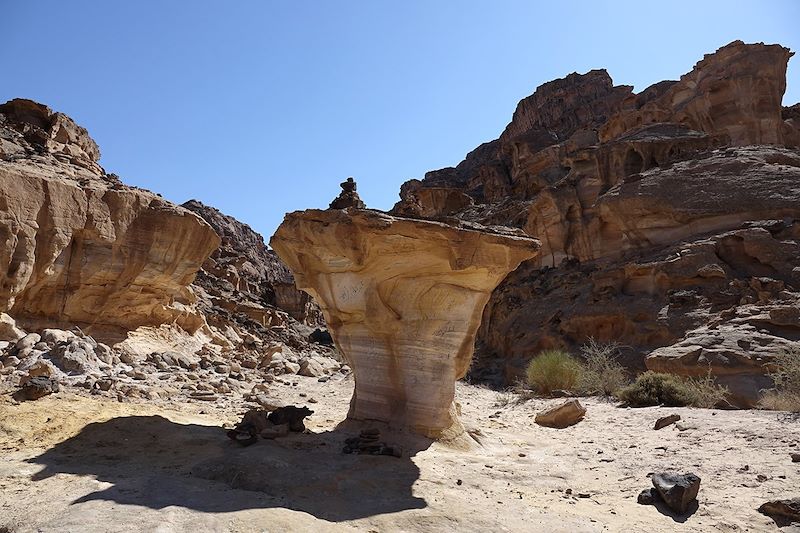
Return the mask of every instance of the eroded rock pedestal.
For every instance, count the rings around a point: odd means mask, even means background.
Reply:
[[[337,346],[354,370],[356,385],[348,416],[353,419],[382,421],[435,438],[458,434],[461,430],[453,404],[455,381],[466,374],[473,352],[474,339],[484,307],[494,287],[523,261],[537,255],[539,242],[509,230],[501,233],[478,225],[453,226],[435,222],[394,217],[376,211],[352,209],[348,210],[310,210],[288,214],[269,243],[293,271],[298,287],[312,294],[322,309]]]

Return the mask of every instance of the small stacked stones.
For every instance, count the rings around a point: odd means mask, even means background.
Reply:
[[[361,431],[359,436],[346,439],[343,453],[349,454],[354,453],[376,455],[387,455],[397,457],[402,457],[402,448],[395,445],[388,445],[384,442],[380,442],[380,431],[376,428],[370,428]]]

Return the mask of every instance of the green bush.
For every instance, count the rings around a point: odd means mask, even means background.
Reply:
[[[800,349],[796,348],[779,353],[775,358],[773,370],[769,374],[775,384],[775,389],[766,392],[760,402],[761,407],[768,409],[795,412],[800,412]]]
[[[538,393],[544,395],[549,395],[555,390],[573,390],[581,373],[581,365],[571,356],[562,350],[546,350],[539,353],[529,364],[526,372],[528,385]]]
[[[618,392],[618,398],[633,407],[640,407],[660,405],[671,406],[685,406],[691,404],[691,395],[684,381],[678,376],[648,371],[637,377],[634,383],[623,388]]]
[[[582,347],[581,351],[585,361],[579,376],[577,388],[581,393],[589,395],[597,395],[612,396],[629,382],[626,370],[617,360],[619,352],[619,346],[614,343],[601,344],[590,338],[588,343]]]

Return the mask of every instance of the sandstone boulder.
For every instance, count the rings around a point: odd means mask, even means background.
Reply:
[[[582,420],[586,412],[586,410],[577,399],[570,399],[559,405],[547,409],[538,413],[535,418],[535,423],[543,426],[561,429],[574,425]]]
[[[20,352],[33,348],[36,344],[40,342],[41,336],[37,333],[29,333],[18,340],[15,345],[15,351]]]
[[[44,359],[40,359],[25,369],[28,373],[21,379],[20,383],[22,384],[32,378],[41,376],[58,380],[58,378],[65,376],[48,360]]]
[[[713,327],[704,326],[688,332],[683,340],[669,346],[654,350],[646,358],[647,368],[657,372],[665,372],[690,377],[703,377],[710,371],[719,384],[729,388],[731,402],[742,407],[755,407],[762,391],[771,387],[773,381],[767,376],[776,355],[784,351],[800,348],[800,342],[792,340],[792,328],[787,328],[774,324],[769,312],[733,318]]]
[[[325,370],[318,360],[314,360],[316,359],[306,357],[300,360],[300,367],[298,374],[309,377],[318,377],[322,376],[326,374]]]
[[[14,319],[5,313],[0,313],[0,341],[16,342],[25,336],[25,332],[21,328],[17,327]]]
[[[36,400],[45,396],[59,391],[59,384],[54,380],[45,376],[37,376],[26,380],[14,394],[13,396],[17,401]]]
[[[49,328],[43,330],[41,333],[41,340],[46,343],[50,347],[52,348],[59,344],[72,341],[78,337],[73,332],[57,329]]]
[[[73,374],[84,374],[98,370],[103,363],[98,359],[92,346],[87,341],[75,339],[58,345],[50,351],[49,357],[59,368],[65,372]]]

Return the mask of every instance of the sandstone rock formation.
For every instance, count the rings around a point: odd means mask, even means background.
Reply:
[[[800,283],[797,258],[800,226],[800,161],[797,106],[782,107],[786,68],[791,52],[780,45],[748,44],[736,41],[705,57],[678,81],[662,81],[635,95],[628,86],[614,86],[606,71],[597,70],[546,83],[518,105],[511,122],[497,140],[479,146],[456,167],[430,172],[423,179],[404,183],[394,213],[435,219],[450,218],[520,228],[542,242],[541,253],[509,276],[490,298],[478,336],[477,359],[470,376],[508,384],[516,380],[531,357],[544,348],[575,349],[590,338],[621,343],[627,365],[637,371],[646,367],[688,375],[705,375],[709,370],[732,389],[736,403],[752,405],[761,387],[770,385],[765,373],[776,350],[800,340],[795,325],[773,323],[772,310],[800,308]],[[762,344],[742,346],[726,332],[740,331],[748,317]]]
[[[389,216],[373,210],[312,210],[289,213],[269,243],[294,273],[297,285],[311,294],[321,307],[338,348],[354,371],[356,385],[348,416],[353,419],[378,420],[405,427],[431,437],[455,436],[462,432],[453,402],[455,381],[465,375],[471,361],[475,336],[483,309],[493,288],[520,262],[535,256],[539,242],[512,232],[465,224],[457,226]]]
[[[193,307],[195,299],[189,287],[200,265],[219,244],[219,238],[204,221],[189,211],[172,204],[149,192],[122,185],[114,175],[106,174],[98,164],[99,150],[86,131],[67,117],[33,101],[17,99],[0,106],[0,244],[0,311],[7,312],[24,325],[79,325],[98,332],[107,328],[124,332],[142,325],[174,323],[191,332],[206,323]]]

